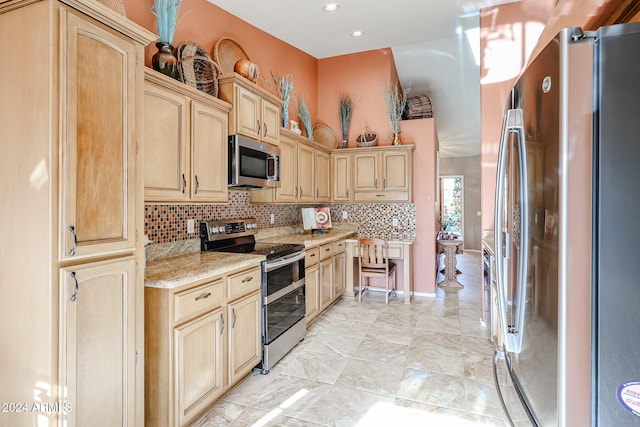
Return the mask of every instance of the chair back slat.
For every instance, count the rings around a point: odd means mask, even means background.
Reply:
[[[384,269],[388,267],[387,258],[387,246],[385,241],[381,239],[371,238],[363,238],[359,240],[359,250],[361,266],[367,268],[377,268]]]

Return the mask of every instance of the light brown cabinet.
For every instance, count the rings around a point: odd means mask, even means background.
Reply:
[[[412,162],[413,146],[401,146],[397,147],[382,147],[361,149],[353,153],[353,201],[358,202],[410,202],[412,198]]]
[[[142,360],[135,357],[143,353],[142,278],[142,239],[144,220],[141,173],[142,133],[142,78],[145,48],[156,36],[116,13],[106,13],[96,1],[13,1],[0,3],[0,38],[10,49],[10,59],[0,63],[0,92],[4,101],[0,106],[0,127],[3,139],[0,166],[2,193],[1,253],[8,254],[0,259],[0,313],[2,352],[0,395],[14,402],[44,402],[61,410],[36,410],[25,413],[2,413],[0,424],[13,426],[54,425],[76,426],[102,424],[136,427],[142,423],[144,390]]]
[[[320,312],[320,301],[319,278],[319,264],[317,263],[310,266],[305,266],[305,294],[306,316],[307,324],[318,316]]]
[[[321,310],[326,309],[333,301],[333,259],[329,258],[321,262],[320,265],[319,279],[320,285],[320,306]]]
[[[219,76],[219,98],[233,105],[229,117],[229,134],[239,134],[262,142],[279,145],[281,124],[280,115],[282,101],[265,90],[236,73]]]
[[[331,153],[331,171],[332,185],[331,200],[335,202],[350,202],[352,199],[351,183],[352,159],[352,155],[349,153],[345,154],[341,153]]]
[[[346,260],[345,249],[346,245],[345,241],[333,242],[333,300],[344,294],[346,283]]]
[[[235,383],[247,374],[260,362],[262,354],[261,335],[261,295],[259,290],[247,296],[234,302],[228,304],[229,334],[229,367],[230,383]]]
[[[281,129],[280,138],[280,148],[281,152],[280,159],[281,187],[274,189],[269,189],[251,192],[250,197],[252,202],[265,203],[317,203],[330,202],[331,177],[330,172],[330,155],[328,151],[315,147],[305,138],[285,129]]]
[[[145,424],[155,426],[182,426],[190,424],[212,406],[219,397],[251,371],[260,361],[262,352],[261,341],[262,325],[260,291],[260,266],[243,270],[230,272],[226,275],[206,279],[173,289],[146,287],[145,292],[145,383],[146,387],[145,406]]]
[[[229,105],[219,100],[180,83],[152,70],[147,69],[145,75],[145,167],[145,201],[193,201],[224,202],[228,200],[227,184],[228,118]]]
[[[225,377],[223,371],[225,364],[224,319],[221,307],[193,321],[174,329],[174,339],[176,343],[176,357],[177,395],[178,416],[177,425],[182,426],[214,402],[225,390]]]
[[[60,327],[61,357],[60,383],[64,385],[66,400],[72,404],[72,410],[65,414],[65,424],[71,426],[100,425],[135,425],[135,384],[136,358],[143,355],[136,352],[136,264],[133,256],[114,260],[80,265],[61,269],[60,287],[61,321]]]
[[[306,308],[306,319],[308,324],[341,296],[344,292],[345,284],[345,241],[341,240],[322,245],[319,247],[306,249],[307,255],[305,261],[305,278],[306,284],[305,288]]]

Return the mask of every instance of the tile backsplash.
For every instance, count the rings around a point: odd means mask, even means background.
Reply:
[[[145,204],[145,233],[154,244],[177,242],[199,238],[198,230],[200,221],[239,218],[256,218],[260,229],[289,226],[302,223],[301,207],[312,207],[316,205],[251,204],[249,192],[230,191],[228,204],[159,204],[149,203]],[[332,222],[348,221],[359,225],[358,230],[361,235],[386,235],[396,231],[408,233],[416,233],[416,205],[411,203],[354,204],[327,204],[331,210]],[[187,234],[187,219],[195,219],[196,234]],[[392,218],[398,218],[397,230],[392,225]],[[274,225],[270,223],[270,214],[274,214],[275,220]],[[343,221],[343,211],[347,211],[348,219]]]

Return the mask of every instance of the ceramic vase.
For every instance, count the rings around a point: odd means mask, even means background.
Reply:
[[[159,72],[175,79],[178,79],[177,66],[177,59],[173,53],[173,46],[169,43],[161,42],[157,42],[156,46],[159,50],[152,56],[152,65],[153,69]]]

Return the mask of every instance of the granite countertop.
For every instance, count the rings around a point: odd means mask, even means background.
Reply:
[[[197,252],[183,255],[149,261],[147,263],[145,274],[145,287],[171,289],[185,285],[204,279],[211,278],[237,270],[257,266],[266,258],[261,255],[241,254],[217,252]]]
[[[351,229],[336,229],[338,228],[326,231],[322,234],[317,233],[312,235],[310,232],[301,233],[284,234],[276,236],[268,237],[258,240],[262,242],[275,243],[282,243],[303,244],[306,248],[310,248],[318,246],[338,240],[346,239],[357,235],[357,230]]]
[[[494,232],[493,230],[483,230],[482,242],[485,247],[490,251],[492,255],[495,255],[495,251]]]

